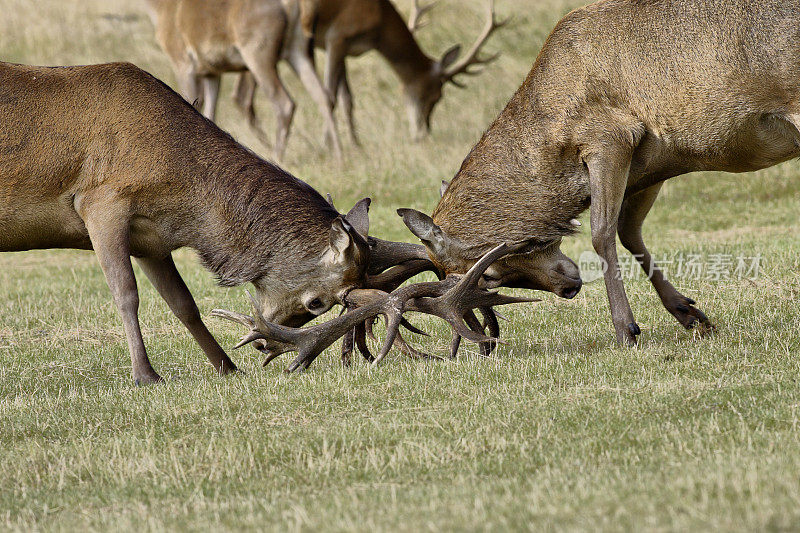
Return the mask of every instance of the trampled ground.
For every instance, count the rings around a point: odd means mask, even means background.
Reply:
[[[567,302],[546,294],[542,303],[506,310],[505,344],[492,359],[481,359],[470,346],[457,362],[419,363],[394,355],[377,370],[359,361],[347,370],[337,362],[337,346],[325,353],[305,375],[284,376],[280,360],[263,369],[253,349],[233,353],[247,374],[226,380],[215,376],[196,345],[142,276],[141,318],[152,361],[168,383],[140,389],[132,386],[122,327],[93,254],[73,251],[40,251],[0,256],[0,528],[25,530],[192,529],[368,530],[543,529],[797,529],[800,525],[799,261],[800,164],[792,162],[764,172],[739,176],[706,173],[670,181],[645,226],[646,240],[658,257],[733,273],[740,259],[761,258],[759,278],[716,281],[688,269],[672,280],[717,323],[714,339],[694,339],[665,312],[648,282],[640,277],[626,286],[644,335],[637,350],[615,348],[602,281],[588,284],[576,300]],[[487,47],[504,55],[463,91],[450,87],[434,116],[434,137],[420,144],[408,143],[397,78],[379,57],[371,54],[349,62],[363,152],[347,147],[347,164],[337,168],[326,154],[316,110],[288,70],[285,76],[300,108],[285,167],[347,207],[363,196],[373,196],[373,233],[387,238],[411,240],[393,210],[406,205],[430,212],[437,200],[439,180],[451,178],[468,151],[524,78],[550,28],[577,0],[498,0],[498,11],[515,19]],[[79,64],[129,60],[173,84],[173,74],[139,2],[0,0],[0,60],[38,64]],[[470,43],[482,25],[482,2],[442,0],[421,35],[424,48],[439,55],[455,42]],[[216,307],[246,310],[243,290],[218,288],[188,250],[176,256],[203,313]],[[231,79],[227,79],[219,124],[256,151],[266,152],[249,133],[230,103]],[[416,320],[435,335],[417,341],[427,349],[445,354],[449,333],[433,320]],[[242,331],[216,320],[209,325],[225,347],[233,345]],[[586,229],[562,247],[574,259],[591,248]],[[271,129],[271,107],[261,96],[258,108]]]

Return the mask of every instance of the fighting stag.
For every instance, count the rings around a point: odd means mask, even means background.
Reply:
[[[464,275],[450,275],[441,281],[417,283],[387,292],[373,288],[350,290],[344,297],[347,312],[338,318],[312,327],[297,329],[271,323],[262,316],[255,300],[251,297],[254,313],[253,317],[226,310],[213,310],[212,315],[242,324],[251,328],[235,348],[254,342],[262,342],[262,350],[267,354],[264,366],[280,355],[289,352],[298,352],[297,356],[287,368],[287,372],[307,369],[317,356],[338,339],[345,336],[381,314],[386,318],[386,337],[378,355],[374,359],[368,351],[363,354],[375,365],[379,365],[398,340],[400,326],[406,322],[403,316],[406,312],[416,312],[437,316],[449,323],[453,331],[450,356],[455,357],[462,338],[478,343],[492,345],[497,342],[497,317],[492,307],[516,303],[535,302],[539,300],[505,295],[490,291],[481,286],[482,275],[494,262],[506,256],[524,252],[531,244],[524,242],[513,244],[501,244],[486,254]],[[473,313],[476,308],[487,318],[482,325]],[[484,334],[487,326],[492,336]]]
[[[142,384],[161,380],[148,359],[138,319],[139,295],[130,257],[136,260],[176,316],[184,323],[219,374],[231,373],[237,369],[203,323],[194,300],[174,264],[171,252],[184,246],[196,250],[202,262],[225,287],[253,283],[260,317],[278,324],[297,327],[326,312],[354,288],[395,286],[431,266],[422,246],[381,240],[369,236],[368,199],[362,200],[344,217],[310,186],[241,146],[160,81],[129,63],[73,67],[35,67],[0,63],[0,114],[4,121],[0,133],[0,228],[0,252],[55,248],[94,249],[121,315],[131,357],[133,380]]]
[[[640,332],[626,295],[618,264],[616,236],[641,264],[665,308],[683,327],[709,333],[714,327],[693,300],[678,292],[665,276],[644,244],[641,227],[665,180],[691,172],[709,170],[744,172],[769,167],[800,156],[800,0],[603,0],[569,13],[550,34],[524,83],[468,155],[431,216],[409,211],[403,215],[407,226],[424,242],[436,266],[445,272],[466,272],[484,250],[500,240],[538,239],[538,251],[498,261],[485,275],[491,285],[549,290],[570,299],[581,287],[578,269],[559,249],[562,238],[576,231],[576,217],[589,207],[593,247],[606,264],[605,281],[617,342],[633,346]]]

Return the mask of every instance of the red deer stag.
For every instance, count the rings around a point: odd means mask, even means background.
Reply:
[[[462,74],[477,74],[473,67],[486,64],[496,59],[497,55],[480,58],[480,51],[492,34],[506,23],[496,21],[493,0],[488,1],[488,18],[482,33],[467,53],[459,60],[461,45],[452,46],[439,60],[424,54],[411,32],[419,27],[418,18],[431,7],[420,7],[416,4],[408,25],[389,0],[287,0],[288,4],[299,1],[301,5],[301,23],[304,33],[312,38],[315,46],[326,50],[327,56],[324,72],[325,87],[334,100],[341,99],[354,143],[359,144],[353,118],[353,101],[345,67],[345,57],[358,56],[373,49],[382,55],[400,79],[412,137],[418,139],[429,133],[432,111],[442,97],[444,86],[449,82],[459,87],[464,86],[455,78]],[[252,78],[246,73],[241,76],[236,89],[236,101],[248,117],[254,117],[253,98],[255,85]]]
[[[277,124],[273,155],[279,160],[283,157],[295,108],[294,102],[280,79],[277,68],[279,62],[284,58],[298,75],[306,89],[317,104],[325,121],[326,138],[331,142],[337,159],[341,159],[342,153],[333,113],[333,104],[316,73],[308,39],[300,28],[298,6],[288,1],[286,6],[279,0],[231,0],[223,2],[210,2],[206,0],[147,0],[151,18],[156,28],[156,38],[173,63],[181,93],[188,101],[196,104],[209,119],[214,120],[221,78],[223,73],[247,71],[251,73],[273,103]],[[267,136],[260,127],[251,106],[248,112],[248,124],[264,145],[270,145]],[[250,86],[250,95],[239,97],[252,99],[254,86]],[[237,89],[237,92],[248,91],[246,87]]]
[[[393,288],[430,265],[421,246],[368,238],[368,200],[363,200],[344,218],[311,187],[242,147],[160,81],[130,64],[48,68],[0,63],[0,152],[3,162],[0,172],[0,251],[58,248],[94,249],[124,323],[135,382],[142,384],[161,380],[148,359],[138,320],[139,296],[130,257],[134,256],[154,286],[196,340],[218,372],[225,374],[237,369],[206,328],[191,295],[173,263],[171,251],[183,247],[195,248],[203,264],[227,287],[252,282],[261,315],[283,326],[300,326],[342,301],[352,289]]]
[[[666,179],[700,170],[743,172],[769,167],[800,155],[800,0],[602,0],[564,16],[549,36],[523,85],[467,157],[433,214],[433,218],[408,209],[400,212],[409,228],[422,240],[434,262],[446,272],[466,272],[482,253],[502,240],[534,239],[540,243],[540,251],[505,258],[486,271],[485,284],[550,290],[570,298],[580,286],[577,267],[559,252],[560,239],[574,231],[576,217],[590,206],[592,246],[607,264],[605,280],[617,342],[632,346],[640,333],[620,278],[615,237],[640,261],[666,309],[686,328],[713,329],[706,315],[667,281],[642,240],[642,224]]]

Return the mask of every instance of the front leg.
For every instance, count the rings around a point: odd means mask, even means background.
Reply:
[[[112,293],[114,301],[122,317],[132,363],[132,376],[137,385],[142,385],[158,382],[162,379],[152,367],[146,352],[138,318],[139,298],[136,280],[130,258],[129,223],[127,213],[121,210],[116,213],[112,206],[102,206],[106,209],[97,208],[97,216],[85,216],[84,219],[92,244]]]
[[[635,321],[625,290],[618,262],[616,235],[620,211],[625,192],[630,166],[630,153],[623,150],[610,150],[606,148],[602,154],[584,158],[589,170],[591,197],[590,221],[593,247],[600,257],[604,260],[607,267],[604,276],[617,342],[622,345],[636,346],[637,337],[641,332]]]
[[[222,375],[236,372],[237,368],[204,325],[194,299],[178,271],[171,256],[162,259],[148,258],[137,258],[138,262],[151,282],[176,316],[187,328],[206,355],[216,371]]]
[[[324,87],[317,74],[313,62],[305,44],[295,44],[290,49],[288,60],[290,65],[298,75],[302,83],[312,98],[317,104],[325,123],[325,138],[331,140],[335,157],[339,162],[343,161],[343,156],[333,111],[334,102],[333,98]]]
[[[343,109],[347,118],[352,142],[356,146],[361,148],[361,143],[356,128],[354,116],[354,108],[352,95],[347,76],[347,72],[343,69],[339,84],[338,94],[338,98],[341,99]]]
[[[345,63],[346,49],[346,43],[344,39],[329,31],[326,41],[326,47],[327,57],[324,76],[324,85],[332,100],[335,109],[337,102],[340,97],[350,129],[351,137],[355,145],[359,145],[358,139],[353,126],[353,109],[352,98],[348,83]]]

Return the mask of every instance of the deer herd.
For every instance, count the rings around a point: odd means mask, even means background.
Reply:
[[[800,156],[800,0],[601,0],[567,14],[552,31],[522,85],[465,159],[454,179],[441,187],[441,200],[431,216],[411,209],[398,209],[398,216],[422,244],[392,242],[370,235],[368,197],[343,214],[310,186],[248,150],[213,123],[222,73],[238,73],[234,98],[247,123],[266,144],[268,137],[254,114],[254,97],[260,88],[272,101],[277,127],[272,148],[277,159],[284,155],[295,106],[278,74],[278,62],[285,59],[317,105],[335,158],[343,155],[333,110],[341,101],[354,143],[358,143],[345,58],[376,49],[398,76],[413,137],[425,135],[445,85],[498,57],[480,52],[500,27],[490,0],[486,24],[472,48],[462,55],[458,44],[435,59],[423,52],[414,36],[429,5],[415,3],[410,17],[404,18],[390,0],[146,0],[159,43],[172,62],[181,94],[129,63],[53,68],[0,63],[0,251],[61,248],[94,249],[123,322],[136,383],[145,384],[162,380],[149,362],[138,319],[139,300],[132,256],[220,374],[238,370],[208,330],[170,255],[178,248],[189,246],[223,286],[253,285],[252,315],[217,309],[211,314],[244,325],[249,330],[237,347],[251,344],[265,355],[265,365],[283,353],[298,352],[287,371],[302,370],[339,338],[346,365],[355,349],[376,365],[394,348],[412,357],[433,358],[408,344],[400,330],[422,333],[404,317],[411,311],[440,317],[453,328],[449,356],[456,357],[462,338],[477,343],[483,356],[493,353],[500,333],[496,306],[537,300],[498,293],[501,287],[548,291],[567,299],[575,298],[583,284],[577,265],[560,251],[561,240],[577,231],[579,214],[589,209],[592,244],[606,266],[605,281],[617,343],[634,346],[640,334],[619,273],[616,238],[640,261],[665,307],[683,327],[710,334],[715,328],[696,303],[671,286],[643,243],[642,224],[666,179],[703,169],[746,173]],[[386,337],[376,355],[366,342],[378,317],[386,318]],[[344,310],[338,318],[303,327],[338,304]],[[324,78],[317,76],[314,47],[325,50]],[[405,282],[425,271],[434,273],[439,281]]]

